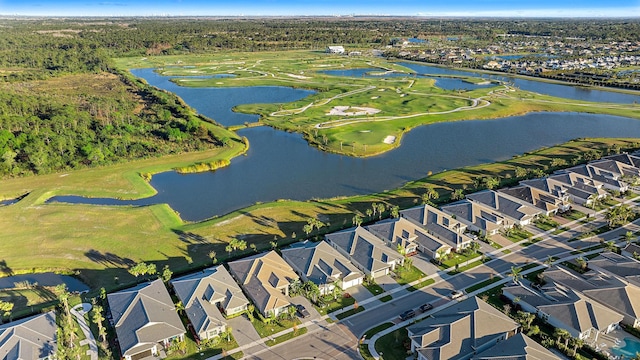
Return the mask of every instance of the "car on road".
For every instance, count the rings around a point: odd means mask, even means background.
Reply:
[[[309,312],[303,305],[299,304],[297,305],[296,306],[297,314],[302,318],[306,318],[310,317],[310,313]]]
[[[419,308],[421,312],[425,312],[430,310],[433,309],[433,305],[429,303],[419,306],[421,307]]]
[[[452,299],[456,299],[463,296],[465,294],[461,291],[459,290],[455,290],[450,293],[450,298]]]
[[[416,314],[414,310],[407,310],[399,315],[400,319],[400,320],[404,321],[409,319],[415,317]]]

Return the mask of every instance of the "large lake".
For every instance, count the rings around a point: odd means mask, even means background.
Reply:
[[[150,183],[159,193],[150,198],[133,201],[123,201],[112,199],[91,199],[69,196],[54,197],[51,201],[121,205],[141,205],[167,203],[186,220],[197,221],[245,207],[255,203],[284,199],[304,200],[347,195],[365,194],[395,188],[406,182],[426,176],[429,171],[438,172],[443,170],[507,159],[518,154],[581,137],[640,137],[640,121],[621,117],[575,113],[534,113],[529,115],[492,120],[451,122],[419,127],[406,134],[399,148],[376,157],[362,159],[324,153],[311,147],[298,135],[263,127],[243,129],[238,133],[248,138],[251,144],[248,155],[233,159],[230,166],[213,172],[182,175],[171,171],[155,175]],[[239,124],[256,121],[255,115],[232,113],[232,107],[243,103],[291,102],[308,96],[311,91],[280,87],[223,88],[181,88],[149,69],[132,71],[135,75],[144,78],[151,84],[175,93],[199,112],[225,125]],[[612,92],[611,96],[625,96]]]

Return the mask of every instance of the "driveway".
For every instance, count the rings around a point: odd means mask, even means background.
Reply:
[[[374,296],[362,285],[358,285],[350,288],[346,291],[359,303],[361,303],[368,299],[370,299]]]
[[[430,262],[430,257],[423,253],[419,252],[419,253],[411,258],[413,261],[413,265],[418,269],[427,275],[431,275],[435,274],[440,270],[437,266]]]
[[[228,325],[232,327],[232,333],[235,339],[239,346],[247,345],[253,342],[261,339],[259,335],[244,313],[243,315],[231,319],[227,321]]]

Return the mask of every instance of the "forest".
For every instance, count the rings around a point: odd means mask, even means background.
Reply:
[[[324,50],[327,45],[338,44],[356,48],[379,48],[392,44],[394,39],[406,37],[428,38],[432,37],[457,36],[461,39],[458,45],[491,43],[497,34],[534,34],[615,41],[640,41],[640,22],[623,20],[535,20],[380,18],[354,18],[345,19],[333,18],[253,18],[245,19],[165,18],[131,18],[109,19],[82,18],[54,19],[0,19],[0,178],[55,172],[128,160],[211,148],[224,145],[227,139],[217,139],[211,130],[212,123],[193,113],[174,96],[152,88],[129,74],[119,72],[112,64],[112,57],[243,51],[310,49]]]

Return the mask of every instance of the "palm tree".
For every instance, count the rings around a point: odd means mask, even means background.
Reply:
[[[560,343],[561,339],[567,338],[567,339],[572,336],[570,334],[567,330],[560,328],[556,328],[554,331],[553,335],[557,338],[556,343],[558,346]]]
[[[423,204],[430,204],[433,202],[430,200],[434,200],[439,198],[439,194],[433,187],[429,186],[426,189],[425,193],[423,193],[421,197],[423,202]]]
[[[363,219],[362,218],[359,214],[355,214],[352,219],[352,222],[354,226],[359,227],[362,223]]]
[[[582,257],[579,257],[575,259],[577,264],[579,267],[581,271],[585,271],[587,267],[587,263],[586,259]]]
[[[627,231],[624,235],[624,240],[625,240],[627,245],[629,245],[632,241],[634,239],[634,235],[632,231]]]
[[[459,188],[452,191],[451,195],[451,199],[454,200],[460,200],[464,198],[464,193],[463,189]]]
[[[519,283],[519,281],[522,277],[521,273],[522,269],[523,268],[512,266],[511,269],[510,273],[507,275],[511,277],[513,282],[517,284]]]
[[[436,251],[437,259],[438,263],[441,265],[442,265],[444,256],[446,255],[447,249],[442,247]]]
[[[573,346],[573,355],[571,356],[575,357],[578,349],[580,348],[584,345],[584,341],[582,339],[578,338],[571,338],[570,340]]]

